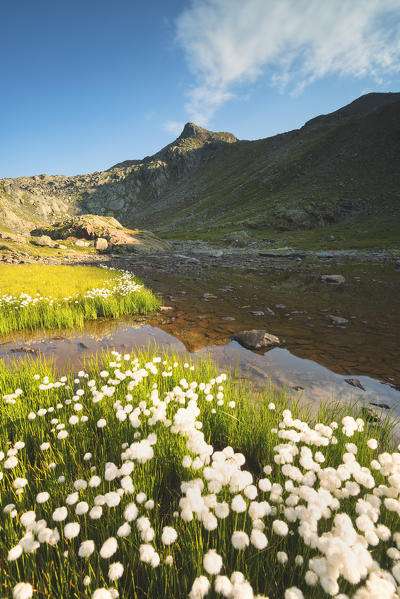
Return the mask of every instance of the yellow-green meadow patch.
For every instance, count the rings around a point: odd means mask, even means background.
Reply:
[[[152,292],[136,281],[132,274],[125,272],[101,267],[44,265],[0,265],[0,335],[16,330],[43,328],[60,328],[76,326],[82,326],[85,320],[91,320],[101,317],[119,317],[125,314],[135,314],[155,311],[159,306],[159,302]]]

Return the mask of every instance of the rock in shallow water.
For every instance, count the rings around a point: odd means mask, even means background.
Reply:
[[[242,331],[236,333],[232,338],[239,343],[244,347],[248,349],[259,349],[276,346],[281,344],[281,343],[278,337],[270,334],[263,330],[254,330]]]
[[[351,378],[347,379],[344,379],[346,383],[352,386],[360,389],[364,391],[365,391],[365,389],[361,382],[356,378]]]
[[[341,325],[345,324],[349,322],[348,319],[341,317],[333,315],[328,315],[324,318],[330,322],[334,324]]]

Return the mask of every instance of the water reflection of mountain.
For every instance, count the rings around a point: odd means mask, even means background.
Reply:
[[[193,316],[178,310],[174,319],[164,319],[161,315],[135,318],[127,317],[118,320],[104,319],[86,322],[84,329],[42,330],[19,332],[3,337],[0,346],[0,358],[10,354],[12,349],[25,344],[39,350],[42,355],[56,355],[59,364],[66,360],[73,362],[79,359],[81,353],[85,354],[109,347],[123,348],[135,344],[141,346],[151,342],[175,347],[190,352],[198,352],[211,346],[225,346],[231,341],[233,333],[241,327],[242,323],[221,324],[221,320],[214,314],[210,314],[200,320]],[[341,376],[368,376],[388,383],[400,390],[400,378],[395,368],[396,360],[394,350],[389,343],[385,353],[376,352],[379,340],[374,344],[366,344],[365,335],[352,331],[337,330],[324,337],[318,330],[310,331],[301,321],[290,325],[298,335],[288,334],[287,344],[283,346],[300,359],[312,361]],[[253,352],[262,356],[266,351]]]
[[[388,403],[397,412],[400,401],[400,393],[372,377],[364,376],[359,377],[366,390],[364,392],[349,386],[336,368],[328,368],[320,363],[283,348],[274,348],[267,352],[253,352],[228,339],[220,337],[218,331],[204,326],[207,336],[199,329],[182,326],[182,322],[156,326],[143,322],[136,322],[130,318],[122,321],[96,321],[88,323],[83,331],[74,330],[59,332],[36,333],[17,338],[3,346],[0,353],[8,360],[20,359],[24,354],[10,354],[11,350],[23,342],[31,347],[39,349],[41,356],[52,359],[61,371],[67,368],[79,369],[86,358],[100,351],[113,348],[123,352],[152,345],[160,347],[160,351],[173,351],[179,353],[190,351],[194,358],[209,357],[217,361],[221,369],[231,370],[237,367],[240,378],[248,380],[261,388],[271,383],[280,388],[284,387],[293,393],[299,392],[302,399],[315,405],[324,400],[335,400],[346,401],[357,398],[366,404],[372,401]]]

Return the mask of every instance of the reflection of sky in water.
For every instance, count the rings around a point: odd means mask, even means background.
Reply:
[[[305,388],[301,393],[302,397],[308,401],[315,402],[332,399],[348,401],[361,400],[365,403],[374,402],[386,403],[400,412],[400,392],[367,376],[356,376],[366,390],[364,391],[354,387],[345,382],[345,378],[353,378],[339,375],[313,361],[297,357],[284,348],[273,348],[262,356],[243,348],[237,343],[233,341],[227,345],[208,348],[197,353],[205,353],[217,358],[222,365],[238,365],[243,374],[259,383],[268,378],[279,387],[285,386],[289,388],[299,386]]]
[[[331,399],[353,400],[359,399],[365,402],[387,403],[400,415],[400,392],[367,376],[356,376],[367,390],[363,391],[347,384],[344,379],[349,378],[337,374],[313,361],[296,357],[286,349],[275,348],[262,355],[257,354],[240,346],[237,342],[232,341],[226,345],[212,346],[196,351],[193,356],[209,356],[217,360],[221,367],[226,369],[238,367],[240,376],[253,381],[258,385],[263,385],[269,380],[279,387],[291,388],[297,385],[305,389],[299,392],[304,399],[313,403]],[[184,344],[161,329],[147,325],[135,326],[109,321],[91,327],[87,327],[82,335],[67,337],[68,332],[62,332],[54,337],[47,337],[42,333],[29,335],[29,346],[40,350],[42,356],[52,358],[61,369],[67,364],[76,369],[82,362],[82,358],[107,348],[127,350],[156,344],[160,350],[172,350],[178,353],[187,353]],[[15,336],[12,340],[0,346],[0,356],[7,360],[25,358],[25,353],[12,354],[10,350],[28,343],[23,336]]]

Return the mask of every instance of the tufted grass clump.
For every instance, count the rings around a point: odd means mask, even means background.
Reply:
[[[101,267],[37,265],[0,265],[0,334],[5,334],[12,331],[41,328],[59,328],[82,327],[86,320],[93,320],[100,317],[115,318],[127,314],[139,314],[156,311],[159,306],[159,301],[152,292],[137,282],[131,273]]]
[[[135,354],[111,353],[92,359],[80,373],[61,376],[45,362],[24,362],[12,371],[0,363],[0,579],[4,596],[17,598],[48,597],[108,599],[121,598],[205,597],[290,599],[339,597],[396,599],[400,574],[400,454],[395,448],[390,421],[367,422],[354,407],[327,405],[315,416],[272,387],[257,397],[205,360],[192,365],[183,358],[161,356],[152,349]]]

